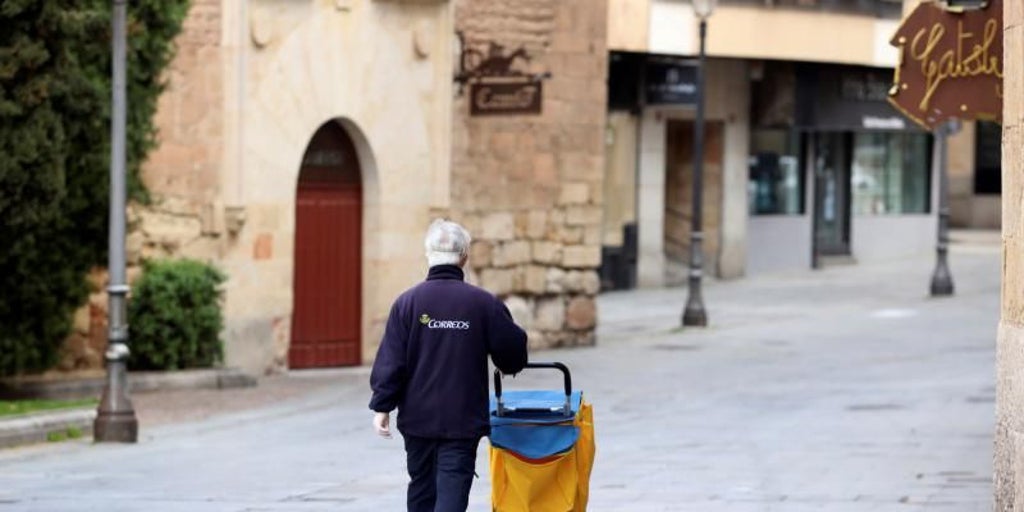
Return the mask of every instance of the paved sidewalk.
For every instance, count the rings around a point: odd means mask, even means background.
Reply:
[[[599,347],[534,353],[534,360],[563,360],[574,370],[574,380],[595,405],[598,456],[592,482],[592,511],[812,511],[990,510],[994,382],[994,354],[999,292],[999,246],[989,244],[956,245],[951,258],[958,295],[945,299],[926,298],[932,257],[708,284],[705,297],[712,325],[703,331],[676,329],[685,299],[684,290],[656,290],[605,294],[600,301]],[[368,427],[366,368],[333,373],[330,387],[281,398],[288,403],[189,422],[147,427],[138,446],[98,446],[77,442],[0,452],[0,510],[37,511],[396,511],[404,509],[404,457],[400,440],[377,440]],[[483,442],[470,511],[489,511],[486,453]],[[555,386],[546,375],[522,375],[509,386]]]
[[[190,423],[209,419],[232,413],[237,413],[304,400],[311,396],[320,394],[334,386],[351,385],[351,378],[345,378],[350,372],[310,370],[292,373],[288,375],[273,375],[260,378],[258,386],[249,388],[178,390],[134,394],[131,398],[143,433],[151,427],[180,423]]]
[[[324,386],[323,379],[291,379],[276,376],[264,379],[264,389],[254,390],[256,378],[233,368],[219,368],[166,372],[129,372],[129,392],[143,427],[174,421],[194,421],[211,415],[269,405],[275,401]],[[0,450],[21,445],[45,442],[53,436],[64,436],[71,432],[78,432],[91,436],[97,407],[93,406],[41,411],[23,415],[0,417]],[[101,370],[77,373],[64,380],[48,375],[17,379],[9,379],[0,383],[0,397],[18,399],[46,399],[67,400],[91,397],[100,398],[105,384],[105,373]]]

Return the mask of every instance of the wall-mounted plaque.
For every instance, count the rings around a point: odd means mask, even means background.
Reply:
[[[542,83],[538,81],[522,82],[490,82],[483,81],[470,83],[470,115],[529,114],[540,114],[542,102]]]

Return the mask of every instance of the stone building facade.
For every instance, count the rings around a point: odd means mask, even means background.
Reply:
[[[1003,250],[1001,318],[998,331],[997,360],[997,391],[994,483],[996,512],[1018,511],[1024,509],[1024,387],[1024,265],[1024,141],[1024,6],[1018,1],[1005,1],[1004,6],[1003,57],[1003,119],[1002,168],[1002,226]]]
[[[297,200],[316,134],[330,127],[344,139],[338,145],[351,150],[343,156],[359,182],[358,220],[338,228],[346,232],[338,244],[359,244],[358,255],[338,272],[353,275],[358,311],[347,327],[355,341],[355,364],[373,357],[392,299],[423,274],[422,233],[433,213],[448,208],[448,183],[451,148],[451,49],[453,38],[451,7],[448,1],[360,0],[308,1],[275,0],[194,0],[177,43],[177,53],[166,75],[168,87],[160,101],[157,117],[159,144],[144,167],[144,179],[154,198],[152,206],[131,206],[132,231],[128,239],[130,276],[136,275],[142,258],[187,257],[213,262],[229,276],[224,292],[226,363],[255,372],[275,371],[289,367],[297,263]],[[76,319],[76,330],[86,333],[102,332],[106,299],[97,292]],[[70,340],[68,361],[81,360],[78,334]]]
[[[599,281],[596,269],[600,266],[605,122],[606,14],[603,2],[591,0],[461,0],[455,6],[455,28],[462,36],[464,49],[485,49],[496,43],[510,53],[521,47],[529,58],[515,63],[525,75],[543,76],[543,100],[540,114],[475,116],[470,113],[471,93],[466,89],[454,99],[451,193],[452,217],[465,223],[475,238],[470,263],[473,281],[504,298],[517,320],[529,330],[533,346],[593,344]]]
[[[875,85],[889,81],[899,54],[889,41],[899,26],[901,3],[879,0],[851,2],[720,2],[706,21],[706,72],[703,213],[705,275],[726,279],[851,262],[883,261],[934,249],[937,218],[930,155],[925,149],[928,136],[891,107]],[[653,287],[682,283],[687,275],[689,234],[693,203],[688,181],[694,156],[692,140],[697,87],[694,63],[700,48],[699,23],[691,2],[672,0],[608,0],[608,44],[610,52],[608,181],[623,184],[605,195],[605,252],[631,254],[636,286]],[[878,162],[900,160],[899,150],[914,165],[904,181],[901,167]],[[817,156],[846,154],[825,165]],[[636,233],[633,245],[621,233],[627,228]],[[870,155],[889,152],[891,159],[872,159]],[[664,90],[683,91],[667,98]]]
[[[159,144],[143,170],[154,203],[130,208],[129,277],[136,277],[143,258],[190,257],[214,263],[230,277],[224,288],[226,364],[258,373],[301,367],[358,364],[373,360],[393,298],[426,274],[421,238],[432,217],[447,216],[466,225],[475,236],[469,279],[504,298],[536,346],[593,344],[600,242],[604,118],[605,12],[591,0],[528,0],[512,3],[496,0],[192,0],[158,111]],[[456,78],[459,40],[468,46],[493,42],[508,48],[525,47],[530,72],[547,73],[540,114],[473,116]],[[98,290],[76,317],[76,333],[67,344],[63,368],[98,368],[105,340],[106,297]],[[310,345],[310,336],[344,338],[343,343],[324,339]]]

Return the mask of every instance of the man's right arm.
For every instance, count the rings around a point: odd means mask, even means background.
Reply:
[[[395,302],[391,309],[383,338],[378,350],[371,373],[370,382],[373,394],[369,406],[373,411],[388,413],[396,408],[405,389],[406,371],[406,344],[408,336],[408,330],[401,316],[399,302]]]
[[[490,317],[488,345],[491,358],[497,368],[504,374],[515,374],[521,371],[527,363],[527,335],[514,321],[507,307],[499,300],[495,298]]]

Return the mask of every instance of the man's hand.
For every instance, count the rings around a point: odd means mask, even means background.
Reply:
[[[390,440],[392,436],[389,426],[390,420],[390,414],[385,412],[376,412],[374,415],[373,422],[376,433],[382,437]]]

